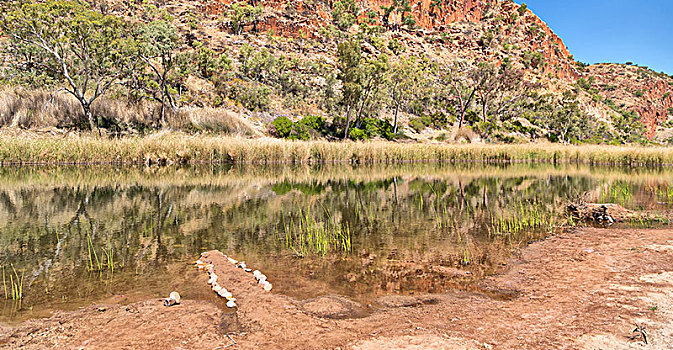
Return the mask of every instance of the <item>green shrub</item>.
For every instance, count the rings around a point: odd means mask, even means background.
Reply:
[[[320,134],[324,136],[327,132],[327,124],[324,118],[320,116],[314,115],[310,115],[305,117],[299,121],[297,123],[307,127]]]
[[[464,123],[474,124],[480,121],[481,119],[476,111],[472,110],[468,110],[465,115]]]
[[[288,138],[288,139],[295,140],[310,140],[311,136],[309,127],[304,124],[300,123],[302,122],[298,122],[293,125],[293,127],[292,132]]]
[[[524,16],[528,8],[526,3],[522,3],[518,10],[517,10],[520,16]]]
[[[354,127],[349,130],[349,138],[353,140],[362,140],[366,139],[366,135],[365,131],[355,127]]]
[[[445,128],[449,120],[448,116],[443,112],[439,111],[437,111],[431,115],[431,123],[435,129],[441,129]]]
[[[293,123],[288,117],[282,116],[275,119],[272,123],[273,128],[272,133],[275,137],[284,138],[288,138],[292,131],[293,127]]]
[[[269,87],[260,84],[247,82],[239,79],[236,79],[225,83],[225,93],[227,97],[243,106],[249,110],[253,111],[256,110],[266,110],[270,104],[271,98],[271,91]]]
[[[634,91],[636,92],[634,93],[636,97],[643,97],[644,93],[640,90],[636,90],[638,91]]]
[[[591,83],[590,83],[585,79],[583,78],[579,78],[577,81],[577,86],[584,90],[588,90],[591,89]]]
[[[433,124],[433,120],[432,117],[426,115],[422,115],[419,117],[414,118],[410,121],[409,126],[417,132],[421,132],[427,128],[429,126]]]
[[[426,125],[424,125],[420,118],[414,118],[410,120],[409,125],[409,126],[417,132],[419,133],[426,129]]]

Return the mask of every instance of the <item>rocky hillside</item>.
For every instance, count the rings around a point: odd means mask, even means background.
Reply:
[[[165,0],[150,2],[110,0],[91,0],[94,7],[140,24],[156,20],[158,11],[169,13],[180,37],[179,51],[191,54],[198,69],[168,84],[180,93],[181,107],[207,107],[237,111],[260,131],[278,135],[279,125],[271,124],[280,117],[289,118],[288,133],[297,136],[297,126],[291,123],[307,116],[319,119],[304,123],[303,128],[316,129],[319,125],[332,124],[313,134],[334,137],[345,128],[354,108],[355,129],[369,137],[385,136],[375,130],[397,127],[408,137],[415,139],[449,140],[489,138],[498,143],[545,138],[552,141],[641,142],[647,139],[663,143],[672,141],[673,78],[635,65],[605,64],[586,66],[576,61],[562,41],[545,22],[528,9],[509,0],[228,0]],[[340,44],[358,42],[357,54],[363,58],[358,67],[360,95],[350,105],[344,90],[344,63],[339,56]],[[385,121],[384,125],[367,119]],[[461,132],[464,123],[468,132]]]
[[[409,3],[409,13],[394,11],[385,20],[386,8],[394,5],[395,0],[364,0],[355,2],[359,9],[359,23],[370,19],[387,30],[381,35],[387,39],[399,39],[409,47],[408,54],[425,55],[440,62],[466,60],[472,63],[489,62],[499,65],[507,62],[526,71],[527,79],[543,82],[546,91],[560,92],[572,88],[579,79],[590,83],[586,93],[582,95],[582,106],[589,117],[613,127],[612,117],[626,111],[635,112],[645,126],[647,138],[665,141],[668,136],[667,128],[673,102],[671,78],[641,67],[612,64],[601,64],[585,67],[577,63],[562,41],[545,22],[529,10],[511,1],[489,0],[423,0]],[[236,51],[243,41],[273,49],[267,40],[266,33],[294,39],[312,41],[297,51],[308,56],[321,56],[328,62],[334,62],[334,41],[326,29],[335,24],[333,13],[334,1],[288,1],[284,0],[256,1],[265,8],[256,25],[258,36],[250,33],[252,24],[248,24],[248,34],[241,37],[227,33],[230,25],[222,16],[232,4],[231,0],[190,3],[186,1],[172,4],[185,28],[188,24],[187,17],[195,15],[201,19],[197,36],[222,51]],[[277,51],[296,51],[285,46]],[[406,17],[412,18],[413,25],[409,25]],[[375,49],[370,49],[373,54],[380,53]]]
[[[663,142],[671,138],[672,134],[673,120],[673,78],[664,74],[655,72],[645,67],[641,67],[630,64],[596,64],[587,67],[581,76],[586,80],[582,81],[591,93],[599,96],[603,104],[617,111],[631,111],[637,114],[641,119],[646,128],[646,136],[651,139],[657,137]]]

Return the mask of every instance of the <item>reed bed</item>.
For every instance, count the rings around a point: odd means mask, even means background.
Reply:
[[[490,236],[500,236],[508,238],[519,238],[523,235],[524,239],[529,239],[533,237],[535,233],[539,232],[551,235],[560,224],[557,220],[557,214],[543,210],[545,204],[539,203],[535,203],[521,202],[517,205],[512,206],[510,215],[492,215],[490,224],[488,228]]]
[[[413,143],[397,143],[380,141],[360,142],[292,141],[267,138],[250,139],[241,137],[202,135],[192,135],[175,132],[159,132],[152,135],[114,139],[92,136],[74,135],[62,137],[22,136],[3,134],[0,138],[0,164],[158,164],[203,162],[240,164],[247,163],[269,164],[278,163],[307,164],[333,163],[368,164],[380,163],[433,162],[457,163],[462,162],[503,163],[560,163],[598,165],[651,166],[673,165],[673,148],[653,147],[590,145],[579,146],[548,144],[491,145],[477,144],[460,145]]]
[[[291,249],[299,256],[307,256],[313,254],[324,256],[329,253],[334,252],[350,252],[352,247],[350,229],[348,224],[343,225],[337,222],[328,210],[324,209],[326,218],[323,222],[312,215],[310,209],[302,210],[300,208],[298,220],[295,221],[294,217],[290,217],[289,223],[283,215],[282,232],[276,228],[276,236],[282,240],[287,248]]]

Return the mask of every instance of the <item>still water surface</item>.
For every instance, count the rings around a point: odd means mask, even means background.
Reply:
[[[215,298],[195,282],[197,274],[189,264],[203,251],[217,249],[267,273],[276,292],[304,299],[326,294],[345,295],[363,302],[380,295],[440,292],[450,288],[474,289],[472,282],[486,274],[493,273],[519,246],[557,232],[564,221],[563,208],[568,201],[579,199],[618,203],[632,209],[667,210],[673,202],[673,187],[669,187],[672,170],[596,168],[517,165],[507,166],[410,164],[397,166],[372,166],[260,167],[196,166],[176,168],[114,167],[40,167],[0,168],[0,263],[4,279],[0,291],[0,321],[17,322],[26,318],[47,316],[55,310],[71,310],[97,301],[124,302],[166,295],[175,289],[188,298]],[[13,302],[11,285],[21,286],[22,300]]]

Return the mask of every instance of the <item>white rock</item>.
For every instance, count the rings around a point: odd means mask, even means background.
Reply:
[[[263,287],[265,291],[271,291],[272,288],[272,284],[267,281],[266,280],[263,284]]]
[[[261,272],[258,270],[254,270],[253,272],[253,276],[256,278],[261,275]]]
[[[170,298],[172,298],[178,305],[180,302],[181,297],[180,297],[179,293],[174,291],[170,293]]]
[[[227,302],[226,305],[228,308],[232,308],[236,307],[236,303],[233,301],[231,300]]]

